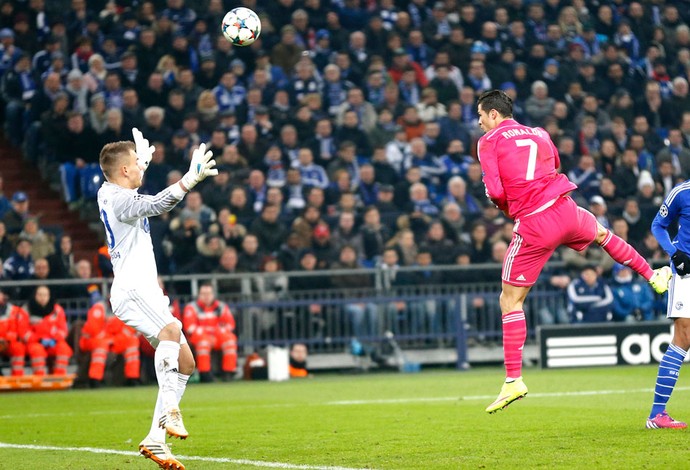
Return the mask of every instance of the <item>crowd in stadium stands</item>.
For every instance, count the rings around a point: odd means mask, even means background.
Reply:
[[[134,126],[157,148],[140,191],[152,195],[178,179],[188,164],[192,147],[208,141],[221,173],[188,195],[177,211],[149,220],[160,273],[255,272],[270,269],[287,271],[384,265],[466,264],[499,261],[511,238],[512,223],[486,199],[474,145],[479,135],[475,100],[481,92],[499,87],[513,97],[516,120],[548,130],[560,151],[562,170],[580,187],[573,196],[604,224],[651,259],[666,257],[648,230],[661,200],[678,181],[690,178],[690,9],[685,1],[538,2],[387,0],[286,0],[242,2],[259,13],[263,27],[260,39],[250,47],[234,47],[220,34],[219,24],[232,3],[220,0],[0,1],[0,69],[6,138],[49,175],[60,175],[67,201],[88,201],[95,197],[99,149],[106,143],[130,138]],[[27,194],[20,192],[0,198],[0,247],[5,279],[89,277],[92,269],[73,260],[68,234],[51,243],[29,211]],[[545,273],[544,280],[569,291],[570,312],[552,314],[576,319],[637,317],[644,308],[622,305],[617,292],[630,288],[625,271],[606,264],[595,246],[582,253],[561,252],[570,269]],[[608,304],[600,312],[578,304],[578,297],[596,290]],[[426,277],[411,282],[459,282],[462,274],[440,279]],[[316,288],[293,279],[288,289]],[[96,272],[108,276],[107,258]]]

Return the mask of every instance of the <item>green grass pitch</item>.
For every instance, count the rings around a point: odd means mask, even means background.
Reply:
[[[531,394],[492,416],[483,411],[499,391],[503,371],[497,368],[472,370],[467,372],[433,371],[416,374],[318,375],[314,378],[283,383],[249,382],[189,386],[182,404],[189,440],[174,442],[173,451],[189,469],[269,468],[338,469],[398,469],[585,468],[590,469],[687,468],[690,454],[690,434],[686,431],[644,429],[656,374],[656,366],[543,371],[528,369],[524,375]],[[0,394],[0,469],[157,469],[153,463],[133,454],[150,426],[150,412],[157,390],[152,387],[37,393]],[[682,374],[668,410],[677,419],[690,419],[689,393]]]

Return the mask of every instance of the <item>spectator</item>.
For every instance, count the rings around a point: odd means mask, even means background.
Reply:
[[[552,114],[555,103],[555,99],[548,96],[548,87],[542,80],[536,80],[531,87],[531,94],[525,103],[525,108],[528,119],[533,126],[543,127],[545,122],[545,118]]]
[[[67,115],[67,130],[58,137],[56,157],[59,163],[72,163],[79,169],[83,168],[87,163],[95,163],[99,151],[98,147],[99,141],[97,134],[91,128],[87,127],[81,114],[74,112],[69,112]],[[67,185],[71,184],[67,181]]]
[[[213,287],[209,284],[205,284],[200,287],[198,296],[196,300],[187,304],[184,310],[184,331],[190,342],[195,348],[197,363],[202,382],[213,382],[211,358],[212,351],[221,351],[222,355],[221,368],[224,380],[231,379],[237,368],[237,338],[235,334],[235,319],[227,304],[217,299]]]
[[[15,251],[11,256],[4,261],[3,266],[3,277],[10,280],[25,280],[30,278],[34,273],[34,268],[33,259],[31,255],[32,244],[30,240],[26,239],[19,239],[16,246]]]
[[[403,165],[403,169],[406,170],[412,167],[419,167],[421,174],[421,182],[425,183],[428,187],[433,188],[439,185],[441,177],[445,172],[445,166],[440,158],[429,151],[425,140],[421,138],[415,138],[410,141],[410,146],[409,153],[404,155]]]
[[[71,106],[71,110],[83,115],[88,111],[88,90],[84,84],[82,72],[77,69],[72,69],[67,76],[67,85],[65,86],[65,90],[70,98]]]
[[[316,273],[317,267],[317,258],[312,249],[307,249],[302,251],[299,262],[299,271],[308,272],[314,272],[313,276],[298,276],[290,277],[288,286],[289,292],[308,291],[317,291],[329,289],[332,285],[330,276],[324,276],[323,273]],[[320,315],[324,306],[318,304],[311,304],[308,311],[313,315]]]
[[[105,96],[101,93],[95,93],[91,95],[89,102],[90,105],[87,114],[87,123],[100,137],[105,132],[108,126],[107,117],[107,109],[105,103]]]
[[[347,111],[354,111],[358,118],[358,122],[359,126],[364,132],[368,133],[372,131],[376,125],[377,115],[373,105],[364,99],[364,94],[361,88],[353,88],[347,91],[347,100],[339,106],[336,115],[336,122],[339,126],[345,124],[345,115]]]
[[[5,115],[5,134],[12,144],[17,147],[21,144],[23,140],[25,121],[25,114],[26,105],[30,102],[36,91],[36,85],[31,75],[31,65],[30,56],[26,55],[21,55],[12,69],[7,71],[2,78],[1,87],[2,97],[6,104]]]
[[[605,281],[600,278],[595,268],[586,265],[581,272],[580,277],[573,279],[567,289],[569,302],[568,309],[574,323],[585,323],[606,322],[612,320],[613,294],[611,289]]]
[[[661,150],[657,153],[655,159],[657,163],[664,161],[670,161],[673,166],[675,175],[686,179],[690,174],[690,149],[683,147],[683,139],[680,129],[675,128],[668,131],[668,144]]]
[[[463,234],[466,221],[463,216],[462,211],[459,205],[450,201],[443,206],[440,222],[442,223],[445,234],[445,238],[455,244],[459,243]]]
[[[230,192],[229,205],[229,210],[241,220],[248,220],[253,217],[255,213],[248,199],[246,191],[243,187],[236,187]]]
[[[23,230],[19,234],[19,239],[28,239],[31,243],[31,256],[34,260],[52,255],[55,251],[54,237],[41,229],[36,218],[30,218],[25,221]]]
[[[429,87],[423,90],[421,94],[421,99],[417,105],[418,112],[421,120],[425,122],[436,122],[447,114],[445,105],[440,102],[438,96],[436,89]]]
[[[356,148],[356,154],[366,157],[370,156],[372,152],[372,148],[367,133],[362,128],[360,119],[356,111],[348,109],[344,112],[342,122],[338,127],[336,131],[335,136],[338,141],[343,143],[350,142],[354,144]],[[339,149],[343,148],[341,143]]]
[[[301,241],[299,235],[295,232],[290,232],[285,241],[281,246],[279,252],[278,250],[277,259],[278,263],[282,266],[285,271],[292,271],[298,269],[300,261],[300,257],[302,250],[300,246]]]
[[[647,283],[635,278],[635,274],[629,267],[616,263],[613,268],[613,282],[611,287],[613,292],[613,304],[612,308],[614,321],[633,322],[643,320],[655,320],[653,305],[654,305],[654,296],[653,292]]]
[[[106,144],[106,143],[115,142],[129,138],[124,134],[128,133],[123,126],[123,118],[122,111],[117,108],[111,108],[106,111],[106,126],[103,132],[100,134],[99,143]]]
[[[353,299],[344,306],[345,313],[350,322],[353,336],[358,339],[378,336],[378,312],[376,304],[369,302],[357,302],[357,298],[366,295],[365,289],[372,287],[373,283],[372,276],[365,274],[334,275],[332,281],[334,287],[346,290],[348,298]],[[357,261],[358,254],[353,246],[345,245],[340,248],[338,260],[330,268],[348,270],[363,268]]]
[[[34,294],[24,308],[35,321],[32,326],[33,336],[37,340],[27,346],[34,370],[34,374],[43,375],[47,374],[47,357],[52,358],[52,375],[66,375],[69,361],[73,354],[72,348],[66,342],[68,331],[65,313],[62,307],[53,300],[49,287],[40,284],[36,289]]]
[[[331,232],[329,226],[325,223],[322,222],[317,224],[314,228],[312,236],[312,246],[311,248],[317,258],[317,269],[328,269],[333,262],[337,259],[338,254],[335,249],[331,236]]]
[[[210,272],[218,265],[221,255],[226,247],[225,242],[219,234],[215,233],[210,233],[206,234],[202,234],[197,237],[195,245],[196,249],[196,256],[185,266],[180,266],[180,272],[197,273],[203,273]]]
[[[439,265],[453,264],[456,257],[456,245],[447,238],[443,224],[439,221],[433,221],[430,225],[424,242],[421,243],[420,250],[430,253],[433,263]]]
[[[473,220],[481,216],[482,210],[482,205],[472,195],[467,192],[467,185],[464,179],[459,176],[454,176],[448,180],[447,189],[447,194],[444,198],[443,202],[457,204],[462,212],[469,221]]]
[[[83,77],[84,85],[90,93],[95,93],[101,91],[104,87],[105,78],[107,73],[103,56],[96,53],[90,56],[88,60],[88,68]]]
[[[273,205],[265,205],[262,210],[260,217],[256,218],[249,228],[250,232],[257,237],[259,245],[268,253],[273,253],[277,251],[287,236],[287,228],[279,221],[280,207]]]
[[[596,194],[600,184],[601,176],[595,165],[594,158],[590,155],[582,155],[579,160],[576,168],[572,169],[569,173],[568,176],[571,181],[578,186],[577,193],[582,199],[589,200]]]
[[[246,124],[242,126],[240,134],[240,139],[237,145],[237,150],[240,155],[245,158],[249,165],[256,168],[259,165],[267,151],[267,147],[265,143],[258,140],[258,134],[254,125]]]
[[[26,193],[22,191],[18,191],[13,194],[11,202],[11,208],[5,214],[2,220],[4,223],[8,234],[13,235],[17,235],[23,228],[25,222],[29,216],[29,199]]]
[[[295,28],[291,25],[286,25],[280,29],[280,42],[272,48],[271,62],[282,69],[284,75],[291,75],[293,68],[298,62],[303,48],[297,44]]]
[[[398,253],[399,262],[403,266],[412,266],[415,262],[418,251],[417,245],[415,241],[414,233],[409,229],[402,229],[392,238],[387,242],[386,246],[394,248]]]
[[[470,227],[470,259],[472,263],[487,263],[491,261],[491,255],[492,249],[488,234],[487,228],[481,221],[477,221]]]
[[[245,226],[237,222],[237,218],[227,207],[223,207],[218,211],[217,222],[209,228],[209,233],[218,233],[222,238],[227,246],[232,246],[239,250],[242,241],[247,232],[247,230]]]
[[[313,163],[313,155],[311,149],[302,147],[298,153],[298,159],[293,163],[293,167],[298,168],[300,172],[302,183],[308,187],[315,187],[325,189],[329,184],[328,176],[322,166]]]
[[[109,352],[119,355],[123,355],[124,361],[124,369],[125,385],[135,385],[140,383],[140,360],[139,339],[134,329],[127,326],[120,320],[108,311],[109,306],[101,300],[88,309],[86,322],[82,326],[79,338],[79,351],[90,353],[88,375],[90,388],[99,388],[103,381],[105,374],[106,363]]]
[[[173,244],[172,259],[176,266],[183,267],[196,257],[196,241],[199,236],[206,232],[202,229],[201,223],[199,218],[195,217],[196,214],[190,212],[190,216],[183,217],[181,215],[172,219],[169,226],[170,234],[170,240]],[[189,204],[189,198],[186,203]],[[208,215],[213,214],[212,211]]]
[[[652,218],[647,214],[643,214],[640,209],[640,206],[637,200],[631,197],[626,200],[623,209],[621,216],[627,223],[629,228],[629,237],[630,243],[634,246],[641,246],[644,237],[648,232],[651,225]]]
[[[623,151],[620,164],[613,174],[612,179],[616,187],[616,198],[626,198],[634,195],[637,191],[637,180],[639,175],[638,158],[637,153],[632,149],[627,149]]]
[[[219,275],[224,275],[237,274],[240,272],[237,268],[238,258],[236,249],[232,246],[227,246],[223,251],[220,257],[218,265],[212,272]],[[220,278],[216,280],[216,282],[219,291],[225,294],[236,294],[240,293],[242,289],[240,279],[236,278],[232,279],[226,279]]]
[[[406,210],[410,215],[412,219],[425,219],[439,215],[439,209],[430,200],[428,188],[423,183],[415,183],[410,186],[410,201],[407,206]]]
[[[355,215],[351,212],[342,212],[338,219],[338,225],[333,231],[331,241],[335,252],[340,253],[342,248],[346,245],[352,247],[359,257],[364,255],[363,238],[359,230],[355,226]]]
[[[141,106],[139,109],[138,114],[143,114],[144,120],[142,132],[150,142],[168,142],[171,140],[173,132],[165,123],[165,109],[158,106],[151,106],[141,111]]]
[[[201,194],[199,191],[193,191],[185,198],[185,205],[179,216],[181,222],[184,223],[187,219],[192,219],[200,225],[202,231],[207,231],[209,227],[216,219],[216,215],[212,209],[205,205]]]
[[[371,161],[375,176],[375,181],[380,184],[391,185],[395,184],[399,179],[399,171],[391,165],[387,159],[386,149],[380,147],[374,149],[374,152]]]
[[[91,262],[85,259],[81,259],[75,265],[75,278],[86,281],[82,284],[71,285],[70,292],[70,296],[73,298],[87,299],[93,304],[103,299],[101,294],[99,285],[90,281],[94,278],[93,269]]]
[[[264,255],[263,247],[260,246],[259,241],[256,235],[250,233],[245,236],[242,242],[242,252],[239,254],[237,267],[240,271],[247,272],[258,272],[260,268]]]
[[[60,238],[57,251],[48,257],[49,269],[51,279],[63,279],[71,277],[76,273],[72,240],[71,236],[67,235],[62,235]]]

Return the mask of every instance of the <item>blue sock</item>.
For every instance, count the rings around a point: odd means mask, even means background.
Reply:
[[[654,417],[665,410],[668,401],[678,378],[680,368],[686,356],[686,351],[677,346],[670,344],[660,363],[655,389],[653,405],[650,415],[650,419]]]

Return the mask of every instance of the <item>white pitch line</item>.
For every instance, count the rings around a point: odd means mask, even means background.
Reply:
[[[219,458],[199,456],[190,456],[178,455],[179,460],[191,460],[218,463],[228,463],[236,465],[241,465],[268,468],[290,469],[303,470],[361,470],[363,469],[337,466],[326,466],[312,465],[292,464],[280,462],[273,462],[259,461],[244,459]],[[15,444],[0,442],[0,448],[46,451],[79,452],[83,452],[99,454],[107,454],[137,457],[139,453],[131,451],[124,451],[109,449],[89,447],[66,447],[35,445]]]
[[[430,403],[437,402],[462,401],[483,400],[495,398],[495,395],[474,395],[472,396],[436,397],[402,398],[398,399],[360,400],[353,400],[333,401],[325,403],[326,405],[341,406],[378,404]],[[642,389],[595,390],[583,391],[561,392],[531,393],[527,394],[531,398],[545,398],[575,396],[585,396],[608,395],[634,393],[653,393],[655,389],[649,388]],[[690,387],[675,387],[673,391],[685,391],[690,390]]]

